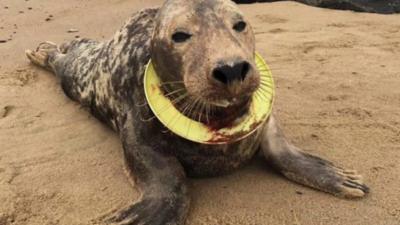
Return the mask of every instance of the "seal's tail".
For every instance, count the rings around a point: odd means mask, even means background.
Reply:
[[[54,43],[50,42],[47,41],[40,44],[39,45],[36,50],[32,51],[33,50],[27,50],[25,51],[26,55],[31,62],[36,65],[42,67],[46,69],[54,72],[54,62],[58,55],[62,54],[59,47]]]

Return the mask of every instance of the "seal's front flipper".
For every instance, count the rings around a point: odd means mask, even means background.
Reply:
[[[53,70],[53,63],[57,55],[61,54],[61,53],[57,45],[54,43],[48,41],[40,44],[39,45],[36,50],[32,51],[33,50],[27,50],[25,51],[26,55],[30,61],[36,65],[44,68],[48,70]]]
[[[362,177],[352,170],[347,170],[337,166],[330,162],[321,158],[309,154],[302,151],[288,142],[285,138],[274,117],[272,115],[264,128],[263,139],[261,145],[262,150],[269,161],[285,176],[289,179],[301,184],[315,188],[319,190],[334,194],[334,195],[347,198],[355,198],[362,197],[370,190],[363,182]]]
[[[120,134],[123,144],[125,158],[128,169],[132,174],[135,180],[135,184],[141,191],[141,198],[136,202],[124,209],[108,217],[105,221],[108,224],[116,224],[120,225],[124,224],[135,225],[143,224],[150,225],[163,225],[167,224],[176,225],[183,225],[189,208],[189,199],[185,182],[186,180],[184,170],[176,158],[156,151],[148,146],[143,145],[136,137],[134,126],[135,122],[133,118],[134,113],[130,113]]]
[[[124,224],[135,225],[143,224],[150,225],[161,225],[168,224],[179,225],[184,224],[184,221],[176,217],[181,215],[179,211],[179,206],[176,204],[181,204],[176,201],[172,201],[166,198],[165,199],[159,198],[146,197],[129,207],[121,211],[109,218],[104,221],[108,224],[116,224],[120,225]]]

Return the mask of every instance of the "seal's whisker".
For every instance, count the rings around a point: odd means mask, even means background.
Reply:
[[[198,116],[196,114],[200,113],[198,112],[199,110],[198,111],[199,106],[201,103],[200,99],[199,101],[198,99],[193,109],[192,113],[191,118],[193,118],[193,120],[196,120],[196,116]]]
[[[189,117],[189,114],[193,107],[196,102],[196,100],[194,101],[188,101],[188,103],[185,108],[183,112],[181,113],[187,117]],[[188,134],[187,132],[186,136]],[[189,121],[190,123],[190,120]]]
[[[186,98],[189,94],[187,92],[181,95],[176,97],[177,98],[172,99],[171,103],[173,103],[169,106],[173,106]]]
[[[205,105],[204,101],[200,100],[201,106],[200,104],[199,111],[198,122],[201,122],[202,117]]]
[[[156,118],[156,116],[153,116],[147,119],[145,119],[141,117],[140,116],[140,120],[143,122],[149,122]]]
[[[201,111],[203,103],[201,99],[202,98],[200,98],[197,106],[194,112],[195,114],[196,112],[199,116],[201,113]],[[196,114],[193,116],[196,117]]]
[[[176,98],[171,101],[172,105],[177,103],[186,98],[188,94],[186,94],[188,93],[184,94]],[[151,121],[156,118],[156,115],[155,115],[151,117],[146,119],[140,117],[140,120],[144,122],[147,122]],[[163,107],[162,111],[166,111],[164,110],[170,109],[168,108],[172,106],[168,104],[167,104],[164,106]]]
[[[189,110],[188,117],[192,118],[193,116],[193,112],[194,112],[197,105],[200,99],[200,97],[197,97],[193,103],[191,109]]]
[[[194,109],[198,103],[200,99],[200,97],[197,97],[192,105],[193,105],[190,111],[189,112],[189,117],[192,118],[192,114],[194,110]],[[192,120],[189,120],[188,128],[186,134],[186,136],[188,136],[192,122]]]
[[[188,96],[188,93],[185,93],[171,100],[171,102],[170,102],[171,104],[168,104],[168,103],[164,105],[162,109],[160,111],[164,112],[170,108],[172,106],[173,106],[183,100]]]
[[[198,97],[193,100],[195,101],[191,101],[191,102],[187,111],[186,113],[185,111],[185,116],[189,117],[190,118],[191,118],[192,112],[194,108],[197,103],[197,101]]]
[[[139,107],[143,107],[149,104],[148,103],[147,101],[143,103],[135,103],[135,106]]]
[[[160,95],[150,98],[153,100],[158,98],[162,96],[163,96],[167,97],[180,92],[183,91],[187,90],[185,88],[181,88],[176,90],[175,90],[168,93],[164,95]],[[143,107],[149,104],[148,103],[147,100],[145,103],[137,104],[135,105],[139,107]]]
[[[175,105],[176,105],[178,112],[176,112],[175,116],[172,117],[170,121],[169,121],[165,127],[168,128],[170,123],[176,118],[180,119],[179,118],[179,116],[180,106],[175,104],[179,103],[181,101],[186,99],[189,95],[190,94],[186,93],[176,98],[172,101],[171,100],[172,106]],[[163,130],[160,132],[164,133],[168,133],[169,131],[169,129],[165,129],[167,130]],[[164,110],[161,111],[165,111],[168,110],[171,105]],[[185,103],[189,101],[187,101],[182,104],[187,104]]]
[[[181,88],[167,93],[163,96],[167,97],[180,92],[186,90],[185,88]]]
[[[180,112],[181,111],[182,114],[185,115],[185,111],[187,110],[191,103],[191,102],[187,100],[183,102],[181,106],[177,106],[177,108]],[[176,117],[177,119],[175,122],[176,122],[182,117],[179,117],[179,113],[178,112],[177,116],[172,118],[171,119],[167,124],[167,127],[169,127],[169,124],[175,120]],[[187,99],[186,97],[185,99]],[[183,107],[183,111],[182,109]]]
[[[209,105],[206,101],[205,105],[206,103],[206,119],[208,125],[209,122],[209,118],[210,104]]]
[[[187,82],[183,81],[169,81],[167,82],[162,82],[158,85],[162,86],[176,84],[182,84],[184,85],[185,83],[190,84],[197,84],[197,82],[193,81],[185,81]]]
[[[184,108],[182,112],[182,114],[186,116],[186,113],[187,111],[190,107],[192,103],[193,102],[187,101],[186,100],[184,107],[183,105]]]

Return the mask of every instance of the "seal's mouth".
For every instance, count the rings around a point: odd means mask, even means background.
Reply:
[[[188,96],[184,98],[185,94],[178,94],[175,96],[169,95],[168,97],[168,92],[163,91],[165,96],[167,97],[177,110],[178,109],[181,113],[181,114],[195,121],[199,122],[208,126],[213,129],[217,129],[222,127],[227,126],[232,123],[239,118],[248,113],[250,105],[253,96],[250,95],[243,97],[230,100],[224,100],[214,101],[206,100],[193,96]]]
[[[199,121],[203,123],[214,129],[219,129],[223,127],[228,127],[235,123],[233,122],[235,121],[249,113],[249,108],[251,105],[252,96],[248,96],[250,97],[242,98],[239,102],[239,100],[232,102],[228,102],[228,104],[226,105],[221,106],[217,105],[214,105],[214,109],[212,115],[211,113],[210,119],[201,121]]]
[[[252,96],[253,94],[254,93],[241,97],[235,97],[229,100],[227,99],[215,100],[211,100],[207,101],[208,103],[216,107],[223,108],[221,109],[225,108],[239,106],[243,105],[243,103],[248,102]]]

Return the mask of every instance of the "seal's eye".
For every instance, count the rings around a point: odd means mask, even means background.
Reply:
[[[233,27],[233,29],[237,31],[238,32],[243,32],[245,29],[247,25],[244,21],[240,21],[236,23]]]
[[[177,32],[172,35],[172,37],[173,41],[177,43],[181,43],[186,41],[190,39],[192,35],[184,32]]]

